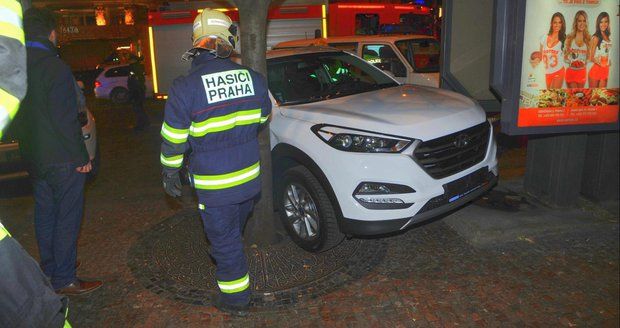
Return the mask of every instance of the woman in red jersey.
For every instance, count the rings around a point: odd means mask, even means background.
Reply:
[[[605,88],[607,85],[609,74],[609,68],[611,64],[610,56],[612,45],[610,38],[610,20],[608,12],[601,12],[598,16],[596,22],[596,31],[591,39],[589,47],[589,60],[594,63],[590,70],[588,75],[589,85],[590,88]]]

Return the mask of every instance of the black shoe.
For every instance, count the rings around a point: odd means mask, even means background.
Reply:
[[[214,305],[217,309],[223,312],[239,317],[245,317],[249,315],[249,304],[241,305],[226,304],[220,299],[222,298],[218,296],[215,300]]]

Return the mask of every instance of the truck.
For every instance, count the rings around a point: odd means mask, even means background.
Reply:
[[[410,5],[355,3],[313,4],[302,4],[275,6],[271,7],[268,13],[267,38],[267,48],[270,49],[278,43],[299,39],[309,39],[332,36],[366,35],[384,33],[399,33],[431,35],[433,30],[433,13],[429,7],[418,5]],[[157,11],[148,13],[148,31],[150,51],[146,63],[150,60],[153,79],[154,96],[159,99],[165,99],[167,91],[174,78],[188,71],[190,63],[180,60],[181,56],[190,46],[188,36],[191,32],[193,20],[202,9],[184,9]],[[235,8],[212,8],[224,12],[235,22],[239,22],[239,11]]]

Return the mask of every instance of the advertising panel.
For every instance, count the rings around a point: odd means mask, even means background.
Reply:
[[[542,127],[593,125],[606,125],[617,128],[618,114],[620,30],[618,24],[618,14],[619,8],[617,0],[529,0],[525,6],[525,14],[518,110],[516,117],[511,117],[517,129],[535,128],[540,132]],[[566,129],[547,130],[549,132],[571,132],[570,128]]]
[[[495,0],[494,7],[490,81],[491,90],[501,103],[501,131],[510,135],[566,133],[603,131],[617,131],[620,127],[618,117],[618,96],[620,73],[620,47],[619,4],[617,0]]]

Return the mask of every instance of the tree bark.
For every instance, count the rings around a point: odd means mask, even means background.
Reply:
[[[274,244],[281,240],[281,231],[275,217],[273,207],[272,172],[269,132],[269,123],[265,123],[259,134],[259,142],[260,146],[262,187],[260,200],[256,205],[252,216],[248,221],[244,234],[246,244],[264,246]],[[266,62],[266,40],[267,18],[268,11],[271,0],[231,0],[239,10],[240,20],[240,27],[241,55],[243,64],[267,77]]]

